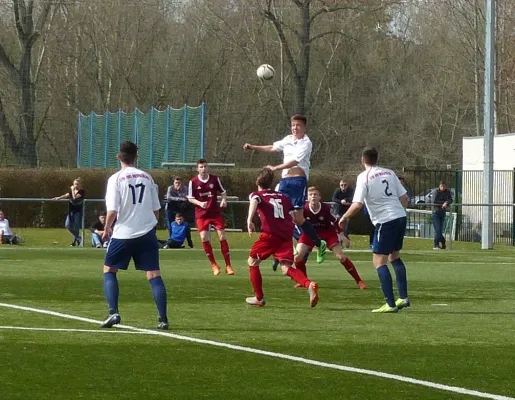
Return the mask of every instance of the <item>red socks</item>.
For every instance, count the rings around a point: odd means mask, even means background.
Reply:
[[[249,266],[249,270],[251,283],[256,297],[259,301],[263,299],[264,296],[262,288],[262,277],[259,266]]]
[[[230,254],[229,246],[227,240],[223,240],[220,242],[221,246],[221,251],[225,261],[226,266],[231,265]]]
[[[212,247],[209,241],[204,241],[206,242],[202,242],[203,247],[206,254],[209,260],[212,265],[216,264],[216,260],[215,260]]]
[[[345,268],[347,271],[353,278],[356,282],[357,283],[361,281],[362,280],[355,267],[355,266],[349,258],[346,258],[344,262],[341,263]]]
[[[305,261],[297,262],[295,264],[296,269],[300,270],[301,271],[307,276],[307,272],[306,261],[304,260]]]
[[[302,270],[295,268],[289,267],[287,271],[287,275],[297,282],[300,286],[307,288],[308,288],[311,282],[306,276]]]

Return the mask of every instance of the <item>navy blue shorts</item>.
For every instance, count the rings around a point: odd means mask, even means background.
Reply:
[[[159,246],[155,230],[153,229],[144,235],[133,239],[118,239],[112,238],[109,242],[105,259],[104,264],[109,267],[125,270],[127,271],[131,258],[134,260],[135,268],[138,270],[148,271],[159,270]]]
[[[373,243],[373,248],[372,246],[373,253],[384,255],[388,255],[394,252],[402,250],[404,236],[406,231],[407,219],[406,217],[402,217],[382,224],[377,224],[375,227]]]
[[[305,205],[307,198],[307,181],[306,177],[300,176],[296,177],[290,177],[282,178],[279,183],[279,192],[283,193],[289,198],[293,205],[295,209],[303,209]]]

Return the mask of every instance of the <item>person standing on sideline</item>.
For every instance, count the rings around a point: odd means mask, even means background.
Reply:
[[[167,225],[169,231],[170,237],[172,233],[171,225],[175,220],[176,213],[184,213],[187,205],[188,205],[188,188],[182,183],[182,179],[177,176],[172,178],[172,185],[169,186],[165,197],[165,213]]]
[[[339,183],[339,187],[334,192],[332,198],[332,202],[336,204],[334,204],[334,210],[339,219],[347,211],[350,206],[352,202],[354,191],[352,187],[346,181],[342,180]],[[343,233],[346,238],[350,241],[349,232],[349,224],[343,227]]]
[[[373,246],[373,262],[379,277],[386,304],[379,308],[371,311],[377,313],[395,313],[400,309],[411,305],[408,296],[406,269],[404,264],[400,257],[407,221],[405,209],[408,201],[406,191],[393,171],[389,169],[378,166],[378,152],[375,148],[367,147],[362,152],[361,162],[366,170],[358,175],[353,202],[346,213],[341,218],[339,222],[341,226],[359,211],[363,205],[367,207],[371,220],[375,227],[375,232]],[[394,295],[392,277],[387,264],[388,259],[391,263],[395,272],[399,297],[396,302]]]
[[[291,134],[276,142],[271,145],[255,145],[247,143],[243,145],[243,150],[253,150],[265,152],[283,152],[283,163],[275,166],[269,165],[265,167],[274,171],[282,169],[282,178],[279,183],[279,192],[283,193],[289,198],[293,205],[295,210],[293,216],[294,223],[301,228],[304,233],[308,235],[317,248],[317,262],[321,263],[324,261],[327,249],[326,241],[321,240],[312,224],[304,218],[304,206],[307,199],[307,192],[310,164],[310,160],[312,149],[312,142],[306,134],[306,127],[307,121],[306,117],[299,115],[295,115],[291,117]]]
[[[195,205],[195,215],[197,227],[202,243],[205,252],[211,264],[213,274],[217,277],[220,273],[220,268],[215,259],[210,241],[210,224],[214,227],[217,232],[219,239],[222,253],[226,266],[225,270],[228,275],[234,275],[235,273],[231,265],[230,252],[225,232],[225,224],[221,209],[227,207],[226,191],[223,187],[219,177],[208,173],[208,164],[206,159],[199,159],[197,163],[198,176],[194,177],[189,181],[188,196],[189,202]],[[221,194],[221,201],[218,205],[217,194]]]
[[[118,307],[119,289],[117,277],[118,270],[127,270],[131,259],[133,258],[136,270],[144,271],[149,282],[159,315],[158,329],[169,329],[167,314],[167,299],[166,290],[160,273],[159,256],[159,248],[155,228],[158,221],[159,211],[161,207],[155,183],[150,175],[145,172],[134,167],[137,157],[138,147],[128,140],[120,144],[120,150],[117,157],[121,165],[121,170],[112,175],[108,180],[105,200],[106,200],[107,215],[102,240],[110,240],[105,257],[104,266],[104,291],[110,312],[101,326],[106,329],[120,323],[121,319]],[[116,219],[116,224],[112,227]]]
[[[69,204],[68,214],[65,222],[65,226],[70,232],[74,238],[71,247],[80,246],[81,240],[80,231],[82,227],[83,209],[83,204],[85,197],[85,191],[82,187],[82,182],[81,178],[76,178],[73,183],[68,192],[51,200],[69,199]]]
[[[433,211],[432,215],[434,231],[434,245],[433,249],[437,250],[440,249],[446,249],[446,240],[443,233],[446,213],[453,200],[451,191],[447,187],[446,183],[440,182],[439,186],[432,194]]]

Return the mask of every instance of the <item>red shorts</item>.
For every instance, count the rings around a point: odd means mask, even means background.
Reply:
[[[253,245],[250,251],[250,257],[254,259],[264,260],[272,255],[280,261],[286,261],[293,262],[294,259],[292,237],[286,239],[262,231],[257,241]]]
[[[222,215],[216,216],[218,217],[198,218],[196,220],[197,228],[199,232],[208,231],[211,224],[216,230],[221,230],[225,229],[225,227],[224,220]]]
[[[316,231],[321,240],[326,241],[327,247],[328,249],[332,249],[335,245],[341,244],[340,243],[338,236],[335,230],[331,229],[332,230],[324,230]],[[298,241],[298,243],[301,243],[307,246],[310,250],[315,246],[314,244],[307,234],[303,232],[301,236]]]

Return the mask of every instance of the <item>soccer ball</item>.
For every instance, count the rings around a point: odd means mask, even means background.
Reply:
[[[267,64],[260,65],[256,72],[259,79],[265,80],[269,80],[273,78],[275,74],[275,70],[274,69],[271,65]]]

